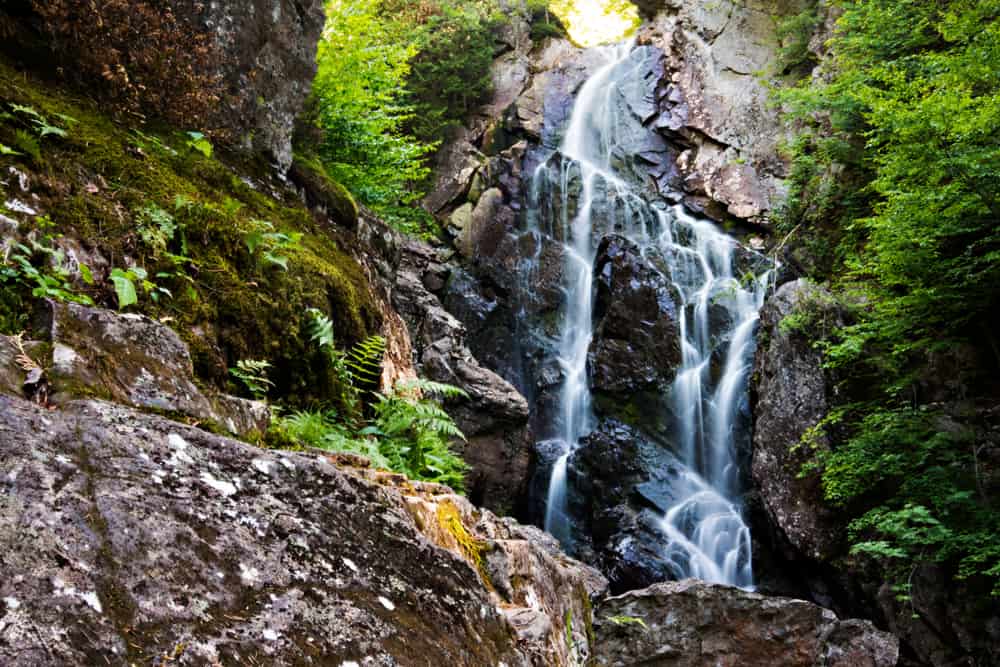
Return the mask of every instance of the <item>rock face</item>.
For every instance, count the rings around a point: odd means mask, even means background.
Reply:
[[[164,660],[186,666],[253,661],[263,664],[480,665],[564,665],[585,662],[594,650],[588,636],[589,598],[605,588],[602,576],[560,554],[549,537],[473,508],[446,489],[368,471],[342,472],[323,456],[269,452],[123,407],[96,401],[72,402],[54,413],[18,399],[0,396],[0,647],[3,665],[122,664]]]
[[[81,395],[100,396],[142,409],[176,413],[195,419],[213,422],[235,434],[264,433],[270,421],[270,411],[266,404],[203,390],[196,386],[188,346],[168,327],[147,317],[49,300],[39,315],[38,332],[43,340],[28,343],[26,350],[29,359],[18,361],[19,350],[11,338],[0,345],[0,366],[9,370],[11,380],[3,382],[5,390],[16,395],[41,391],[56,404]],[[18,386],[18,375],[23,383],[32,379],[32,365],[38,368],[37,378],[23,387]]]
[[[439,298],[429,288],[442,289],[448,272],[434,249],[420,242],[408,241],[403,244],[392,297],[394,306],[407,323],[412,339],[415,366],[421,374],[431,379],[460,386],[470,397],[446,406],[468,439],[463,452],[464,458],[473,468],[468,484],[472,498],[491,507],[508,512],[513,511],[523,497],[528,478],[529,450],[526,432],[528,406],[524,397],[510,384],[494,372],[481,366],[466,345],[466,327],[444,308]]]
[[[661,525],[665,514],[677,500],[678,479],[686,469],[666,447],[646,439],[639,431],[613,419],[604,419],[571,457],[569,467],[571,479],[571,514],[582,518],[584,525],[575,533],[589,536],[589,542],[578,547],[578,551],[607,575],[612,591],[621,592],[632,590],[677,577],[678,572],[662,549],[667,540]]]
[[[876,630],[871,623],[855,620],[841,621],[830,611],[804,601],[784,598],[770,598],[736,589],[690,580],[660,584],[605,600],[595,610],[595,631],[597,638],[596,664],[609,667],[702,667],[707,665],[807,667],[892,667],[898,660],[898,640],[890,634]]]
[[[671,0],[643,3],[644,12],[656,15],[640,32],[639,43],[654,46],[664,53],[663,72],[656,92],[657,113],[651,123],[674,149],[680,189],[688,206],[718,219],[726,215],[762,223],[783,192],[784,166],[777,149],[785,131],[774,109],[768,107],[769,94],[757,72],[772,73],[779,45],[774,30],[776,16],[787,16],[803,10],[806,3],[798,0],[735,2],[698,3]]]
[[[302,110],[316,72],[316,49],[325,21],[323,2],[319,0],[252,0],[248,2],[227,2],[196,3],[195,10],[204,9],[204,13],[194,17],[206,28],[221,56],[218,63],[227,94],[220,110],[220,119],[226,127],[239,133],[239,142],[246,148],[270,156],[284,172],[292,165],[291,140],[295,118]]]
[[[680,339],[674,295],[671,290],[668,277],[655,270],[642,256],[638,246],[621,236],[613,235],[604,238],[599,245],[594,270],[596,287],[594,340],[589,354],[593,389],[614,393],[630,394],[658,387],[665,389],[673,379],[680,360]]]
[[[828,291],[802,280],[782,285],[761,311],[760,344],[755,362],[752,395],[754,418],[752,475],[765,518],[755,526],[756,535],[769,537],[779,561],[768,568],[790,570],[813,598],[835,608],[873,616],[900,638],[908,664],[948,667],[972,664],[991,664],[996,661],[996,647],[1000,641],[1000,619],[994,605],[977,604],[966,583],[956,583],[944,568],[932,563],[918,564],[909,575],[909,599],[901,602],[886,580],[892,577],[874,561],[846,557],[844,518],[825,502],[817,475],[802,477],[798,473],[811,456],[809,448],[802,445],[802,437],[844,398],[833,391],[837,383],[822,366],[822,354],[811,346],[815,327],[839,325],[841,316]],[[997,436],[980,431],[977,436],[985,461]],[[810,445],[819,448],[836,446],[826,434],[810,435]],[[960,363],[936,381],[945,385],[961,375]],[[806,329],[789,326],[787,318],[793,314],[806,319]]]
[[[760,338],[762,342],[755,360],[752,394],[754,420],[753,439],[752,475],[769,519],[796,552],[816,561],[826,561],[838,552],[843,526],[836,513],[826,508],[818,476],[801,477],[799,472],[812,453],[800,442],[807,430],[815,427],[831,408],[830,381],[822,366],[822,356],[803,332],[789,330],[781,325],[782,320],[792,314],[817,310],[820,318],[824,309],[832,322],[837,320],[837,313],[830,310],[828,294],[815,285],[800,280],[782,285],[761,311]],[[813,444],[818,447],[830,446],[824,435]]]

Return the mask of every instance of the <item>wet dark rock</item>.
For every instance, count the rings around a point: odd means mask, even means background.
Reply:
[[[673,379],[680,361],[680,339],[674,295],[669,280],[644,259],[638,246],[623,237],[614,235],[603,238],[598,248],[594,269],[596,292],[594,312],[595,325],[589,360],[593,388],[597,391],[626,394],[658,387],[666,388]]]
[[[602,601],[595,609],[595,631],[598,649],[596,664],[609,667],[629,667],[643,665],[661,667],[702,667],[706,665],[809,667],[893,667],[897,662],[899,651],[898,640],[890,634],[878,631],[869,621],[839,620],[833,612],[801,600],[767,597],[733,588],[691,580],[663,583]]]
[[[167,662],[180,665],[235,664],[251,660],[260,664],[495,665],[571,664],[570,653],[586,661],[594,649],[587,633],[591,597],[605,591],[600,574],[563,556],[550,536],[476,509],[444,487],[412,483],[398,475],[338,468],[325,456],[263,450],[124,407],[96,401],[72,402],[56,412],[0,395],[0,647],[0,663],[13,667]]]
[[[800,475],[801,468],[812,456],[811,448],[801,445],[802,436],[824,417],[831,406],[830,381],[823,367],[821,353],[813,347],[811,337],[796,331],[782,331],[781,321],[791,313],[817,307],[825,293],[821,288],[802,280],[782,285],[761,311],[759,346],[755,361],[752,394],[754,420],[752,470],[754,484],[759,490],[767,514],[795,551],[814,560],[826,561],[839,552],[844,528],[840,514],[825,506],[819,478],[815,473],[804,477]],[[827,436],[818,435],[813,447],[829,447]]]
[[[659,525],[667,511],[676,501],[677,478],[686,469],[668,449],[646,438],[634,428],[613,419],[605,419],[582,443],[569,460],[570,508],[574,518],[580,522],[580,532],[589,536],[594,558],[593,564],[608,576],[612,589],[619,592],[638,588],[677,576],[662,552],[667,539]]]

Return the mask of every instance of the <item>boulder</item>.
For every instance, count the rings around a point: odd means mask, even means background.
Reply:
[[[594,266],[596,293],[594,309],[594,334],[589,357],[593,390],[628,395],[658,387],[665,389],[672,382],[681,359],[680,336],[675,300],[669,279],[648,262],[637,245],[622,236],[610,235],[601,239]]]
[[[591,658],[590,599],[605,590],[601,575],[559,553],[553,540],[536,530],[481,512],[443,486],[410,482],[401,476],[359,468],[338,468],[327,455],[267,451],[125,407],[97,401],[77,401],[53,412],[16,398],[0,398],[0,661],[10,667],[76,664],[317,664],[511,666],[580,664]]]
[[[796,552],[817,561],[828,560],[839,552],[844,529],[842,517],[824,504],[822,489],[817,475],[800,476],[801,467],[813,456],[810,449],[802,445],[802,436],[818,424],[831,407],[830,379],[824,369],[822,356],[807,335],[781,326],[782,320],[793,313],[816,308],[829,309],[830,297],[823,289],[803,279],[782,285],[761,311],[759,343],[755,360],[751,393],[753,424],[752,476],[768,517]],[[829,447],[828,439],[820,433],[814,440],[813,447]],[[832,312],[828,315],[835,320],[838,313]]]
[[[99,396],[141,409],[181,414],[194,419],[214,422],[235,434],[264,433],[270,423],[270,411],[265,403],[210,392],[196,386],[189,348],[171,328],[143,315],[129,314],[75,304],[47,300],[38,321],[39,331],[49,344],[48,357],[35,360],[43,367],[54,401],[58,403],[82,396]],[[0,348],[0,356],[8,358],[15,353],[9,346]],[[8,359],[0,364],[11,365]]]
[[[205,27],[220,56],[216,63],[225,88],[225,94],[219,108],[219,119],[224,127],[236,133],[240,146],[267,155],[285,172],[292,164],[292,138],[295,120],[307,100],[316,71],[316,51],[325,21],[323,0],[256,0],[237,2],[229,1],[190,4],[195,20]]]
[[[606,667],[702,667],[708,665],[730,665],[744,667],[891,667],[896,665],[899,653],[898,640],[890,634],[878,631],[869,621],[839,620],[833,612],[805,601],[765,596],[729,587],[690,580],[663,583],[602,601],[595,609],[596,664]]]

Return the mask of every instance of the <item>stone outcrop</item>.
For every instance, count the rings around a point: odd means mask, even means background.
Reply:
[[[179,414],[194,420],[212,422],[234,434],[247,435],[266,431],[270,421],[270,410],[266,404],[206,390],[196,385],[188,347],[172,329],[145,316],[119,313],[103,309],[48,300],[39,316],[36,331],[41,340],[22,342],[0,336],[0,368],[4,368],[1,388],[12,394],[30,396],[43,403],[61,403],[80,396],[97,396],[145,410]]]
[[[803,445],[802,440],[807,431],[815,427],[832,406],[831,383],[822,365],[822,356],[805,333],[782,327],[781,322],[794,312],[805,318],[812,311],[817,318],[828,317],[832,324],[839,316],[831,309],[829,293],[803,280],[782,285],[761,311],[760,344],[755,361],[752,394],[754,420],[753,439],[752,476],[769,519],[796,552],[813,560],[824,561],[838,553],[843,526],[836,512],[825,507],[819,479],[815,474],[804,477],[800,475],[801,468],[812,456],[811,447]],[[815,447],[828,447],[829,443],[824,435],[818,433],[811,444]]]
[[[439,298],[430,288],[441,290],[449,272],[435,249],[417,240],[402,243],[399,264],[392,293],[393,304],[407,324],[412,338],[415,366],[421,375],[437,381],[455,385],[466,391],[469,397],[449,404],[447,408],[468,439],[463,451],[464,458],[473,467],[468,483],[471,497],[494,508],[508,512],[513,511],[523,496],[528,477],[529,449],[526,426],[529,406],[518,390],[494,372],[482,366],[467,347],[465,326],[444,308]]]
[[[598,649],[596,664],[608,667],[702,667],[708,665],[807,667],[889,667],[896,665],[899,652],[898,640],[890,634],[878,631],[870,622],[854,620],[840,621],[833,612],[804,601],[772,597],[692,580],[660,584],[605,600],[595,608],[595,631]]]
[[[606,587],[601,575],[561,555],[552,540],[537,531],[477,510],[442,486],[413,484],[399,476],[334,465],[327,456],[263,450],[155,416],[100,401],[76,401],[55,412],[16,398],[0,396],[0,637],[0,663],[14,667],[31,665],[164,663],[194,665],[256,662],[260,664],[483,665],[564,665],[584,663],[594,651],[589,632],[590,597]]]
[[[594,391],[630,395],[657,387],[662,390],[668,387],[680,362],[680,338],[675,301],[679,300],[671,289],[669,277],[656,270],[643,256],[637,245],[622,236],[610,235],[601,240],[594,267],[596,294],[594,308],[595,325],[589,360]]]
[[[876,560],[847,556],[844,513],[826,504],[818,475],[801,476],[802,466],[813,458],[813,448],[822,449],[837,445],[824,431],[812,428],[854,390],[849,385],[837,392],[838,383],[823,366],[822,354],[811,345],[822,329],[842,324],[842,315],[829,291],[803,280],[783,284],[761,311],[760,343],[755,361],[752,394],[754,409],[752,476],[764,517],[755,524],[755,535],[776,553],[777,561],[763,564],[770,577],[777,570],[789,571],[808,595],[835,609],[872,616],[901,639],[907,664],[947,667],[970,664],[992,664],[1000,638],[1000,617],[992,606],[975,602],[980,595],[971,592],[969,583],[956,582],[942,565],[920,562],[910,571],[908,598],[902,601],[888,581],[893,577]],[[938,404],[944,408],[957,392],[950,385],[963,375],[962,367],[973,359],[961,360],[962,351],[954,350],[949,360],[939,360],[941,371],[933,382],[943,391]],[[979,443],[984,462],[995,452],[997,416],[993,407],[980,411],[989,427],[952,422],[946,428],[968,428]],[[997,487],[989,478],[984,478],[984,489]],[[959,411],[969,415],[968,402]]]
[[[316,49],[326,19],[322,0],[252,0],[248,2],[222,2],[196,3],[194,10],[199,13],[193,18],[205,27],[220,55],[217,64],[225,91],[220,111],[220,119],[224,126],[238,133],[237,140],[243,147],[268,156],[285,172],[292,164],[292,136],[296,117],[303,108],[316,73]]]
[[[654,46],[664,54],[663,73],[656,91],[657,114],[649,123],[670,143],[686,206],[719,220],[726,215],[762,223],[784,192],[786,166],[779,156],[778,145],[786,133],[775,110],[768,105],[769,93],[758,73],[772,74],[780,45],[775,35],[775,19],[802,11],[806,4],[799,0],[737,2],[732,0],[710,3],[672,1],[642,3],[647,15],[657,12],[640,32],[639,43]]]

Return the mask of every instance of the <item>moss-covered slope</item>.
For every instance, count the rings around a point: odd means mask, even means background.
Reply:
[[[209,144],[197,145],[185,131],[168,127],[133,129],[110,119],[93,101],[0,62],[0,214],[7,220],[0,227],[4,260],[0,280],[0,333],[15,333],[29,326],[31,312],[42,291],[17,258],[20,254],[44,275],[66,283],[69,292],[114,309],[119,303],[110,273],[141,266],[155,285],[147,293],[137,279],[138,303],[127,308],[170,323],[191,346],[198,380],[224,387],[229,380],[227,369],[240,359],[268,359],[273,365],[274,395],[295,400],[322,399],[337,395],[333,380],[315,356],[304,325],[306,308],[315,307],[331,315],[339,344],[349,345],[376,330],[380,323],[365,276],[348,250],[353,237],[343,229],[354,224],[356,209],[345,191],[323,178],[326,215],[313,215],[294,188],[273,178],[267,167],[212,154]],[[30,253],[13,246],[15,239],[30,248]],[[59,278],[59,265],[67,270],[66,279]]]

